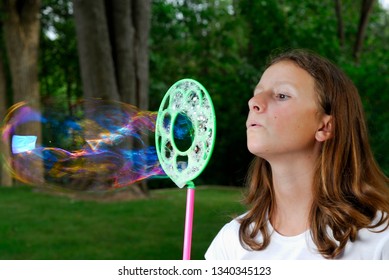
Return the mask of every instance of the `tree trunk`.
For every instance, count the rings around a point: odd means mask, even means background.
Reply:
[[[113,54],[116,71],[116,76],[120,97],[123,102],[135,105],[137,104],[136,95],[136,73],[135,60],[136,58],[134,50],[135,30],[132,20],[132,6],[130,1],[115,0],[113,1],[107,1],[108,14],[109,18],[110,31],[112,35],[112,42]]]
[[[344,46],[345,39],[344,28],[342,12],[342,5],[341,0],[334,0],[335,2],[335,9],[337,20],[337,25],[339,44],[342,49]]]
[[[82,78],[84,97],[101,98],[108,100],[116,100],[131,104],[143,110],[148,110],[148,90],[149,68],[148,45],[151,11],[151,0],[113,0],[109,1],[99,0],[78,0],[73,2]],[[143,187],[143,193],[148,189]]]
[[[135,40],[134,45],[136,61],[135,63],[136,67],[137,87],[137,104],[139,108],[144,109],[148,109],[148,105],[149,101],[148,97],[149,79],[149,67],[148,44],[149,33],[151,18],[151,5],[149,0],[135,0],[133,6],[132,13],[134,25],[136,31],[135,36]]]
[[[368,19],[373,6],[375,0],[363,0],[362,3],[360,17],[356,39],[353,52],[353,56],[355,60],[356,63],[359,63],[360,55],[360,54],[362,50],[363,42],[367,25],[368,23]]]
[[[134,105],[142,110],[147,110],[149,101],[148,97],[149,79],[149,67],[148,42],[151,18],[151,4],[149,0],[135,0],[131,1],[121,0],[106,1],[110,4],[109,9],[111,30],[114,38],[112,42],[114,53],[118,87],[121,101]],[[147,193],[148,188],[145,179],[139,183],[142,192]],[[148,144],[148,139],[143,139],[144,143]]]
[[[115,70],[116,80],[121,101],[132,104],[143,110],[148,109],[148,80],[149,70],[148,43],[150,24],[151,10],[151,5],[150,0],[114,0],[110,1],[106,1],[106,12],[108,20],[108,25],[111,41],[112,51]]]
[[[10,150],[9,143],[0,138],[0,157],[1,155],[0,164],[0,186],[12,186],[12,177],[9,171],[6,167],[6,164],[8,164],[10,157]],[[6,91],[6,79],[3,65],[4,65],[2,57],[0,55],[0,117],[2,121],[5,116],[7,108]]]
[[[151,0],[114,0],[110,1],[98,0],[73,0],[78,45],[84,94],[85,97],[98,97],[110,100],[119,100],[136,106],[142,109],[148,109],[148,78],[149,68],[148,45],[151,11]]]
[[[5,39],[11,72],[14,103],[21,101],[28,101],[31,106],[38,108],[40,107],[40,100],[38,78],[38,59],[39,37],[40,24],[39,17],[40,0],[28,1],[7,0],[5,3],[6,14],[4,24]]]
[[[80,63],[83,88],[83,93],[85,98],[101,98],[107,100],[120,100],[115,77],[115,70],[112,57],[112,50],[110,42],[110,37],[107,22],[104,0],[77,0],[72,3],[74,3],[74,13],[76,25],[76,29],[78,48]]]
[[[12,82],[13,98],[14,103],[25,101],[36,110],[40,111],[40,98],[38,76],[38,53],[39,45],[40,23],[39,16],[41,0],[7,0],[3,2],[5,14],[4,23],[4,33],[6,46],[10,68]],[[38,137],[38,145],[41,141],[42,131],[40,122],[34,122],[22,127],[17,130],[17,134],[26,135],[34,135]],[[44,183],[42,163],[37,162],[34,166],[34,175],[35,181],[32,183]],[[29,182],[29,177],[24,179]]]

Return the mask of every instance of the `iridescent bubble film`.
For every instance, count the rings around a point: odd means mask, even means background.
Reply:
[[[71,114],[55,108],[45,108],[43,113],[34,109],[26,103],[19,103],[11,108],[3,123],[2,132],[2,140],[9,148],[11,156],[6,160],[15,178],[23,182],[38,186],[45,186],[62,189],[90,191],[108,190],[128,186],[146,178],[166,176],[159,162],[154,143],[155,127],[157,112],[141,111],[135,107],[127,104],[100,100],[85,100],[73,109]]]

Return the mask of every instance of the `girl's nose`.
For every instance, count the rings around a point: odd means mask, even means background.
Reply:
[[[260,112],[264,110],[265,106],[262,99],[257,95],[255,95],[250,99],[248,103],[249,109],[254,111],[256,112]]]

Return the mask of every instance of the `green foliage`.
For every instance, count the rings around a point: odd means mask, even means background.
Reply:
[[[82,96],[81,81],[74,21],[73,16],[72,2],[69,0],[43,0],[41,10],[41,27],[40,54],[40,76],[41,96],[43,108],[50,108],[54,104],[62,106],[62,111],[72,115],[74,111],[73,107]]]

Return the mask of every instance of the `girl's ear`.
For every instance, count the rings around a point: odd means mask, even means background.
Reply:
[[[333,123],[332,125],[333,119],[331,115],[326,115],[326,113],[323,117],[319,128],[316,132],[315,137],[317,141],[322,142],[323,142],[333,137]]]

